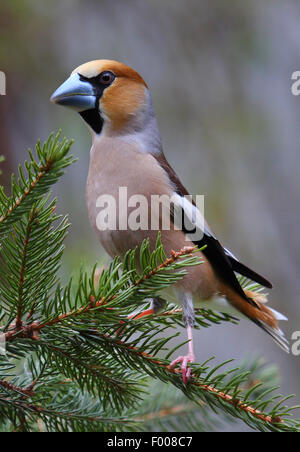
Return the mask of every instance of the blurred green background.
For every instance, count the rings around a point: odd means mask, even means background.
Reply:
[[[75,138],[73,152],[80,160],[69,169],[55,191],[59,198],[59,211],[69,214],[72,226],[67,242],[63,268],[65,278],[77,270],[82,262],[91,265],[104,259],[103,251],[96,241],[88,221],[85,205],[85,189],[91,140],[88,130],[79,116],[49,103],[49,96],[77,65],[93,59],[104,58],[120,60],[139,71],[150,86],[163,140],[165,154],[191,192],[206,195],[205,208],[206,217],[219,237],[242,261],[255,268],[275,284],[270,297],[272,306],[286,314],[290,320],[282,326],[289,340],[293,331],[300,330],[300,306],[298,281],[300,272],[299,208],[300,200],[299,168],[300,164],[300,98],[291,95],[291,74],[300,68],[300,5],[298,0],[230,0],[163,0],[96,0],[24,1],[2,0],[0,12],[0,68],[7,76],[7,96],[0,96],[0,153],[6,156],[2,177],[3,183],[7,184],[9,175],[26,156],[26,148],[34,146],[38,138],[45,139],[50,131],[62,128],[64,135]],[[286,355],[265,334],[249,321],[242,320],[239,326],[212,327],[196,335],[197,360],[202,361],[215,354],[217,361],[258,353],[280,368],[283,393],[295,392],[300,400],[300,356]]]

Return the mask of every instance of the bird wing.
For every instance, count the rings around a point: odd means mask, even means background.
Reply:
[[[205,247],[202,252],[220,278],[230,286],[247,301],[251,303],[253,302],[246,296],[234,272],[239,273],[266,287],[271,288],[272,284],[262,276],[249,268],[238,260],[231,251],[224,247],[218,240],[203,217],[201,213],[195,204],[187,198],[188,192],[179,179],[177,175],[168,162],[163,153],[155,157],[168,175],[174,189],[174,195],[172,198],[174,211],[170,213],[174,216],[182,215],[183,219],[181,223],[183,231],[189,235],[191,228],[185,229],[186,220],[196,228],[200,228],[200,239],[192,240],[199,248]]]

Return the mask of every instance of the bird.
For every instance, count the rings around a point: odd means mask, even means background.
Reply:
[[[224,298],[230,305],[268,333],[283,350],[289,352],[288,342],[278,325],[278,320],[288,320],[285,316],[270,307],[266,306],[266,296],[260,292],[243,289],[237,276],[239,274],[267,288],[272,288],[272,284],[265,278],[244,264],[228,249],[219,241],[193,201],[189,199],[189,193],[166,158],[163,151],[161,138],[149,88],[143,77],[133,69],[125,64],[114,60],[100,59],[82,64],[72,71],[71,75],[57,88],[50,98],[51,102],[77,111],[88,127],[92,138],[92,146],[90,152],[90,162],[86,187],[86,202],[89,219],[98,239],[108,254],[112,257],[118,256],[122,259],[128,250],[140,247],[144,239],[149,239],[150,247],[154,250],[158,231],[151,227],[149,219],[145,227],[128,228],[128,220],[134,206],[125,209],[118,205],[114,227],[109,228],[99,227],[99,199],[106,196],[117,199],[121,188],[125,190],[128,197],[141,196],[151,204],[152,197],[165,195],[173,200],[169,212],[173,227],[163,228],[159,217],[159,229],[164,250],[166,254],[185,248],[197,247],[197,254],[202,261],[201,265],[188,267],[186,275],[176,285],[177,296],[182,306],[182,315],[188,338],[188,353],[173,360],[170,365],[171,370],[179,365],[183,383],[187,384],[191,376],[191,363],[195,362],[193,338],[193,329],[195,322],[194,304],[220,297]],[[192,222],[196,215],[197,220],[193,222],[194,228],[202,234],[192,234],[184,225],[176,228],[174,218],[179,216],[177,212]],[[154,314],[162,309],[163,301],[159,297],[153,298],[150,308],[139,316]],[[144,207],[144,214],[148,212],[149,207]]]

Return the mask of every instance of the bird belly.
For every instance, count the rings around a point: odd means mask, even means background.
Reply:
[[[150,154],[142,154],[131,148],[122,148],[122,143],[116,148],[109,143],[109,147],[102,143],[101,150],[92,148],[90,167],[87,184],[86,195],[87,207],[90,221],[98,239],[110,257],[119,256],[123,258],[127,251],[139,247],[144,240],[149,238],[150,249],[154,251],[159,230],[165,254],[169,256],[172,250],[177,251],[185,247],[194,245],[181,230],[176,230],[171,223],[169,228],[162,228],[161,218],[154,229],[151,205],[153,195],[172,195],[173,191],[167,176],[164,171]],[[209,299],[218,292],[218,283],[212,267],[200,251],[197,256],[204,262],[199,265],[186,268],[187,274],[177,285],[178,289],[190,292],[205,300]],[[116,201],[116,211],[115,224],[105,230],[99,227],[99,198],[107,195]],[[137,219],[137,208],[141,218],[146,218],[141,227],[134,230],[129,223],[131,218]],[[130,206],[130,199],[135,201],[135,195],[141,195],[148,202]],[[124,189],[120,198],[120,188]]]

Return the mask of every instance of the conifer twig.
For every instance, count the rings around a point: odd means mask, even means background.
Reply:
[[[8,390],[17,392],[22,394],[27,397],[32,396],[34,395],[33,388],[35,384],[35,382],[34,382],[27,387],[26,388],[22,388],[15,385],[9,382],[4,380],[0,380],[0,386]]]
[[[49,171],[53,162],[49,159],[46,163],[45,165],[41,165],[35,179],[30,183],[29,187],[25,189],[23,193],[20,197],[16,199],[9,209],[7,210],[5,214],[0,217],[0,224],[6,220],[8,219],[8,218],[11,214],[27,197],[35,188],[41,180]]]
[[[279,416],[273,417],[264,414],[260,411],[245,403],[241,403],[240,399],[235,399],[230,395],[225,393],[210,385],[204,384],[198,381],[192,373],[192,378],[188,385],[194,385],[211,394],[215,397],[222,399],[225,402],[232,405],[238,409],[246,412],[257,418],[264,422],[272,424],[285,423]],[[151,361],[152,363],[161,367],[173,374],[177,374],[181,377],[181,370],[174,368],[170,368],[169,364],[167,364],[159,359],[152,356],[144,351],[140,351],[137,347],[130,346],[119,339],[115,342],[125,347],[141,357],[146,359],[147,361]],[[95,334],[99,336],[103,336],[98,331],[92,334]]]
[[[21,315],[21,308],[18,307],[16,322],[14,328],[5,334],[6,341],[11,341],[17,334],[24,338],[38,338],[37,333],[45,327],[49,327],[59,323],[71,317],[76,317],[82,314],[86,313],[92,309],[98,308],[117,298],[117,294],[107,299],[103,297],[96,301],[93,295],[90,295],[89,300],[89,304],[72,311],[62,314],[55,318],[54,318],[47,322],[43,323],[34,322],[27,324],[22,327],[22,323],[20,319]],[[185,247],[178,251],[171,250],[171,256],[155,268],[150,271],[145,275],[133,283],[133,286],[136,287],[152,277],[163,269],[166,269],[180,258],[188,255],[192,257],[193,253],[196,249],[196,247]],[[35,217],[31,216],[24,245],[23,260],[25,266],[26,254],[26,248],[31,228],[31,223]],[[22,265],[21,269],[20,284],[21,285],[24,266]]]
[[[15,324],[17,330],[20,330],[22,326],[22,311],[23,305],[22,301],[24,281],[24,274],[26,267],[27,254],[28,246],[28,242],[29,242],[32,229],[32,225],[35,220],[37,216],[38,210],[36,209],[30,213],[29,219],[24,240],[24,244],[22,252],[22,260],[20,269],[19,284],[18,295],[17,308],[17,312]]]

